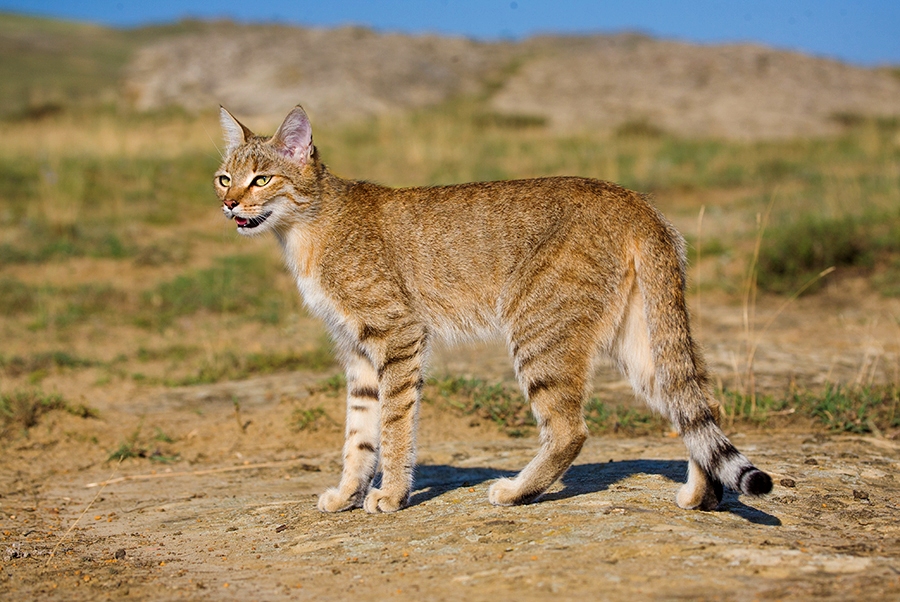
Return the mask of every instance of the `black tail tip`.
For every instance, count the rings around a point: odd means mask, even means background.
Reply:
[[[745,493],[753,495],[762,495],[770,493],[773,487],[773,483],[771,477],[767,474],[759,470],[756,470],[749,474],[748,474],[745,480]]]

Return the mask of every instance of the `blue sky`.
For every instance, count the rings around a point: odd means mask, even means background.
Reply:
[[[115,26],[131,26],[174,21],[185,17],[204,18],[228,18],[243,22],[276,22],[312,26],[364,25],[380,31],[425,32],[461,35],[481,39],[518,38],[538,33],[574,33],[640,31],[656,36],[706,43],[750,41],[871,66],[887,64],[900,65],[900,0],[756,0],[687,0],[679,2],[656,0],[380,0],[223,0],[0,0],[0,10],[88,21]]]

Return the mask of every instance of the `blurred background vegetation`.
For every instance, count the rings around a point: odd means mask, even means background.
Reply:
[[[122,88],[127,66],[141,47],[204,28],[192,22],[129,31],[0,14],[0,324],[3,340],[0,359],[6,413],[21,400],[23,387],[52,389],[77,373],[95,386],[120,382],[164,386],[202,383],[294,369],[335,370],[320,326],[305,313],[272,241],[238,239],[220,213],[210,179],[219,162],[220,133],[214,106],[198,113],[172,107],[140,112],[129,105]],[[808,296],[852,278],[866,283],[862,294],[886,298],[900,296],[900,118],[844,113],[832,115],[838,133],[814,138],[745,141],[676,136],[642,118],[623,122],[612,131],[559,131],[539,115],[498,113],[483,93],[460,94],[432,105],[341,122],[314,123],[316,142],[325,161],[339,175],[400,186],[571,174],[607,179],[652,195],[690,241],[691,291],[739,304],[751,279],[761,295],[789,297],[829,266],[837,270],[804,291]],[[486,388],[496,397],[499,390],[458,382],[439,386],[435,398],[457,393],[456,407]],[[598,425],[613,414],[593,404],[591,414]],[[527,428],[529,421],[514,411],[513,429]],[[55,397],[43,397],[43,408],[65,405]],[[270,121],[244,120],[267,133]],[[743,397],[735,402],[734,415],[744,414]]]

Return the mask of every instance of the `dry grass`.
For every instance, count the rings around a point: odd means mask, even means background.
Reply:
[[[239,240],[219,212],[209,180],[219,161],[219,127],[213,110],[192,116],[177,110],[138,114],[98,100],[59,105],[57,112],[0,120],[0,326],[5,340],[3,392],[35,384],[48,387],[79,380],[83,391],[106,387],[206,383],[292,369],[331,369],[318,322],[307,316],[270,240]],[[340,175],[400,186],[566,174],[603,178],[654,194],[656,202],[688,235],[696,230],[698,212],[703,206],[703,238],[688,237],[702,247],[690,250],[704,294],[711,289],[738,301],[756,243],[757,217],[774,197],[768,228],[759,248],[760,287],[790,295],[808,276],[831,266],[870,277],[876,292],[895,295],[900,252],[894,237],[900,196],[900,130],[896,121],[848,117],[842,121],[843,134],[827,138],[773,142],[729,142],[675,137],[646,121],[634,120],[607,134],[587,129],[564,135],[533,114],[496,113],[487,94],[474,94],[427,107],[346,124],[314,119],[315,139],[325,161]],[[621,426],[633,419],[625,411],[595,406],[594,422]],[[799,242],[818,244],[799,269],[789,270]],[[270,118],[245,118],[248,125],[268,134],[277,125]],[[856,254],[843,264],[833,259],[848,243]],[[508,428],[521,428],[519,415]]]
[[[217,164],[218,126],[212,114],[193,119],[178,113],[139,116],[102,110],[93,112],[72,112],[38,121],[2,122],[5,145],[0,154],[0,236],[3,321],[16,343],[8,357],[67,348],[67,341],[86,328],[102,341],[99,353],[88,353],[101,383],[134,377],[141,383],[208,382],[257,373],[253,357],[268,357],[264,371],[295,368],[297,362],[275,360],[303,356],[306,343],[283,336],[284,329],[308,330],[315,341],[319,332],[304,312],[271,242],[238,240],[218,214],[208,178]],[[830,219],[834,224],[886,223],[866,216],[886,215],[900,205],[896,185],[900,153],[894,124],[861,123],[841,137],[820,140],[745,144],[681,139],[635,127],[614,135],[561,136],[533,121],[490,119],[482,102],[471,98],[401,116],[388,116],[350,125],[315,130],[322,155],[335,172],[401,186],[569,173],[611,179],[639,189],[654,191],[658,203],[688,233],[696,227],[698,198],[705,199],[702,259],[715,273],[702,279],[704,288],[739,294],[756,240],[756,217],[774,197],[769,228],[761,240],[760,283],[796,254],[779,237],[797,244],[804,220]],[[171,360],[141,361],[139,349],[197,347],[184,327],[199,323],[208,342],[173,369]],[[898,249],[887,242],[877,247],[877,260],[848,266],[865,270],[886,294]],[[223,334],[239,325],[266,341],[279,341],[274,349],[240,349],[237,341],[222,348]],[[780,276],[785,291],[796,291],[808,274]],[[828,268],[828,254],[819,268],[814,255],[806,270]],[[130,343],[134,326],[147,332]],[[838,238],[819,239],[817,245],[840,242]],[[862,233],[853,240],[877,240]]]
[[[118,157],[157,157],[171,160],[189,154],[208,155],[217,159],[221,138],[218,122],[213,113],[197,116],[175,111],[150,114],[123,113],[115,110],[68,110],[54,116],[38,120],[0,121],[0,135],[5,140],[0,150],[0,158],[11,159],[26,156],[41,156],[48,160],[72,157],[108,159]]]

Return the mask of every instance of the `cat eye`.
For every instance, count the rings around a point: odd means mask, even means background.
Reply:
[[[252,185],[260,187],[267,185],[270,181],[272,176],[268,175],[257,176],[252,182]]]
[[[225,175],[222,175],[218,177],[218,183],[223,187],[229,187],[231,183],[231,180],[229,176]]]

